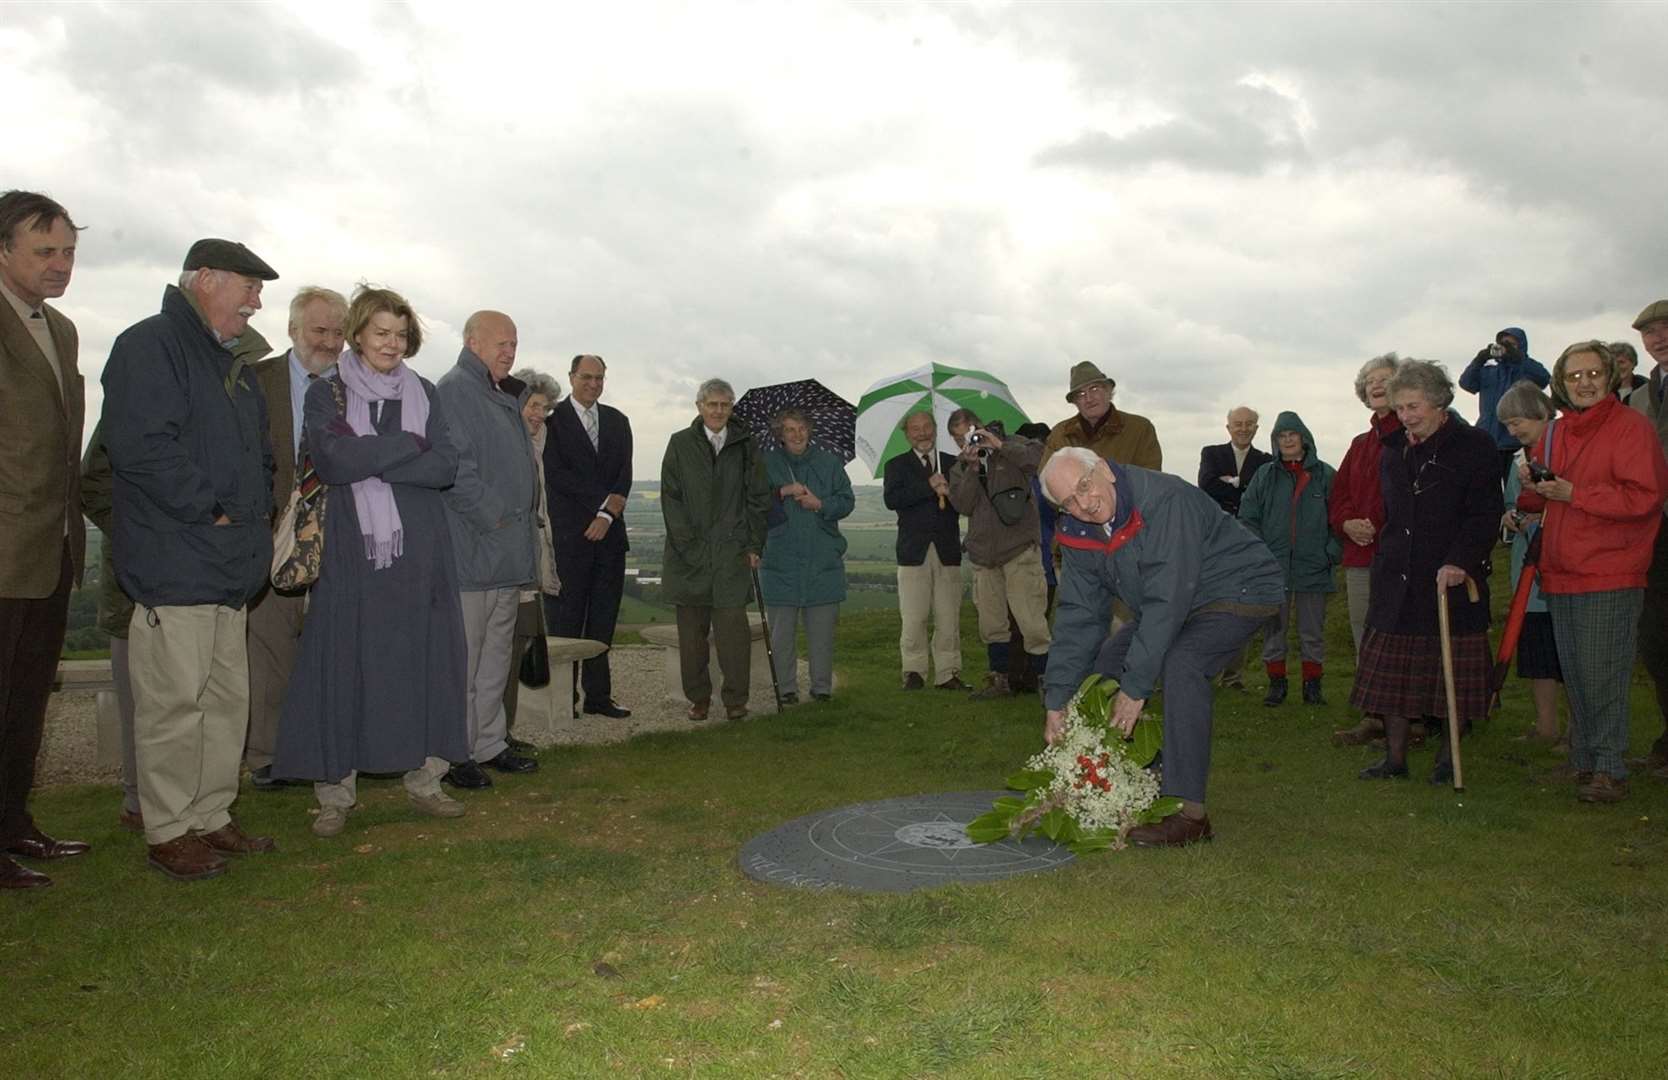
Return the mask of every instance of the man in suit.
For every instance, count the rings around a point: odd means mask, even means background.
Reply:
[[[611,644],[622,596],[628,542],[623,513],[631,485],[633,442],[629,420],[618,410],[598,402],[605,385],[606,365],[599,355],[578,355],[569,366],[570,396],[551,413],[543,460],[557,574],[562,584],[560,595],[544,597],[548,625],[555,636],[585,638]],[[608,652],[582,662],[583,712],[619,719],[632,715],[613,700]]]
[[[333,368],[342,352],[347,303],[340,293],[313,285],[300,289],[291,301],[288,328],[292,349],[253,365],[252,369],[267,401],[270,447],[274,462],[273,499],[275,517],[283,513],[291,497],[302,435],[304,399],[309,382]],[[305,607],[305,591],[280,592],[268,586],[249,608],[248,623],[250,718],[244,757],[257,791],[287,786],[284,780],[270,776],[284,695],[297,652]]]
[[[1253,441],[1259,427],[1259,416],[1254,410],[1242,405],[1229,411],[1227,418],[1228,443],[1203,447],[1197,485],[1213,497],[1226,513],[1237,517],[1244,492],[1252,476],[1261,465],[1271,460],[1270,454],[1255,447]],[[1227,663],[1220,677],[1221,686],[1244,691],[1243,671],[1248,644]]]
[[[6,434],[0,441],[0,890],[50,886],[50,877],[15,861],[64,859],[89,850],[83,842],[54,840],[37,828],[27,808],[50,692],[65,634],[70,588],[80,580],[85,556],[85,529],[79,507],[79,464],[84,412],[83,381],[77,366],[78,337],[74,324],[44,301],[64,295],[72,275],[78,229],[62,205],[39,193],[10,190],[0,195],[0,430]]]
[[[924,689],[928,664],[928,616],[932,617],[931,657],[938,689],[969,690],[961,679],[960,610],[962,595],[959,514],[949,503],[948,473],[957,458],[936,450],[936,425],[930,412],[913,412],[904,418],[903,429],[911,448],[887,461],[883,469],[883,503],[898,515],[896,547],[899,607],[902,626],[900,642],[904,690]]]
[[[1241,499],[1251,477],[1261,465],[1272,459],[1270,454],[1255,447],[1253,441],[1259,426],[1259,415],[1247,406],[1239,406],[1227,413],[1227,429],[1231,440],[1225,444],[1205,446],[1202,450],[1197,485],[1213,497],[1228,515],[1238,516]]]

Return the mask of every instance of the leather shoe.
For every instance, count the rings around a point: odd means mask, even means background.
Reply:
[[[909,691],[924,689],[926,684],[924,679],[920,673],[914,672],[908,672],[905,677],[903,685],[903,689]]]
[[[749,710],[746,706],[726,707],[726,718],[732,721],[741,720],[747,718],[749,714]]]
[[[295,786],[290,781],[282,778],[276,778],[271,775],[271,766],[267,765],[251,771],[251,779],[254,789],[262,791],[270,791],[291,786]]]
[[[483,763],[488,767],[500,772],[514,774],[536,772],[540,764],[534,759],[516,754],[509,749],[505,749],[496,756]]]
[[[24,866],[5,856],[0,855],[0,889],[24,889],[50,886],[52,882],[51,877]]]
[[[1374,764],[1361,770],[1358,774],[1358,778],[1366,780],[1385,779],[1406,779],[1410,774],[1405,762],[1398,766],[1392,765],[1387,757]]]
[[[149,846],[148,864],[173,879],[181,881],[193,881],[219,876],[227,870],[226,860],[197,835],[187,833],[165,843]]]
[[[252,837],[243,832],[234,820],[214,831],[195,834],[214,851],[225,854],[244,854],[272,852],[276,850],[275,841],[269,837],[258,836]]]
[[[691,722],[703,722],[707,720],[709,714],[710,702],[702,702],[700,703],[692,703],[689,708],[687,716]]]
[[[1213,835],[1208,816],[1195,819],[1189,818],[1179,812],[1167,817],[1158,822],[1136,826],[1129,831],[1127,838],[1130,843],[1139,847],[1180,846],[1211,840]]]
[[[934,685],[940,690],[963,691],[971,691],[973,687],[961,680],[959,675],[952,675],[947,679]]]
[[[140,833],[144,832],[144,825],[142,813],[124,809],[119,813],[118,823],[121,828],[129,832]]]
[[[506,744],[508,749],[519,755],[534,755],[538,750],[533,744],[517,738],[506,736]]]
[[[779,697],[779,703],[784,706],[796,705],[800,702],[797,692],[784,692]]]
[[[442,779],[446,783],[461,789],[482,789],[492,786],[492,780],[475,761],[470,760],[452,765]]]
[[[51,860],[71,857],[83,854],[90,850],[90,845],[84,842],[69,840],[55,840],[32,826],[29,833],[5,848],[5,854],[41,860]]]
[[[632,715],[630,710],[619,705],[611,699],[602,703],[586,704],[583,710],[584,714],[598,715],[614,719],[623,719],[628,718]]]

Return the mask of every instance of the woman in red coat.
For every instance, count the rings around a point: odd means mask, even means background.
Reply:
[[[1370,598],[1370,569],[1386,515],[1380,477],[1380,461],[1384,439],[1401,428],[1401,423],[1392,407],[1388,387],[1401,360],[1393,352],[1372,358],[1361,367],[1355,379],[1355,394],[1370,411],[1369,428],[1354,438],[1334,478],[1328,509],[1329,525],[1342,544],[1342,563],[1351,628],[1358,664]],[[1382,717],[1368,715],[1355,727],[1334,732],[1335,745],[1360,745],[1384,734]]]
[[[1567,347],[1554,366],[1551,391],[1564,413],[1533,449],[1531,462],[1520,467],[1520,510],[1542,513],[1541,589],[1546,598],[1572,709],[1570,764],[1577,770],[1578,798],[1588,802],[1618,802],[1627,796],[1628,694],[1646,578],[1668,491],[1668,466],[1649,421],[1613,397],[1620,376],[1608,347],[1595,340]]]

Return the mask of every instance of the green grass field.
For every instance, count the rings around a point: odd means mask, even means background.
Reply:
[[[346,833],[328,842],[310,836],[307,791],[245,792],[236,809],[246,826],[278,837],[281,853],[239,861],[222,880],[180,886],[145,868],[140,841],[116,829],[117,792],[88,786],[39,792],[33,806],[45,829],[96,844],[46,891],[0,896],[4,1075],[20,1077],[719,1077],[1660,1078],[1668,1047],[1668,785],[1636,777],[1632,799],[1611,808],[1578,805],[1552,754],[1512,739],[1528,725],[1526,696],[1514,681],[1505,711],[1465,744],[1466,795],[1424,784],[1433,752],[1415,752],[1413,783],[1357,782],[1372,751],[1330,747],[1329,731],[1348,722],[1349,651],[1341,595],[1333,600],[1326,708],[1262,708],[1260,688],[1219,697],[1210,809],[1218,839],[1196,849],[1102,854],[1046,875],[904,896],[809,894],[755,884],[736,870],[736,848],[750,836],[818,808],[918,792],[993,787],[1039,743],[1035,699],[973,705],[959,695],[898,690],[895,613],[855,612],[841,622],[837,701],[686,734],[542,754],[542,771],[465,796],[471,815],[453,823],[415,818],[396,783],[366,782]],[[1643,687],[1636,688],[1636,748],[1656,734]],[[969,605],[963,631],[970,678],[982,672]]]

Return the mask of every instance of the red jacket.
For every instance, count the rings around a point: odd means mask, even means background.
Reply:
[[[1341,526],[1345,520],[1365,518],[1373,522],[1375,533],[1383,528],[1386,518],[1380,478],[1380,463],[1383,439],[1402,427],[1394,411],[1380,417],[1375,413],[1370,420],[1371,428],[1354,438],[1334,478],[1328,509],[1329,525],[1342,544],[1342,565],[1346,567],[1370,567],[1377,548],[1377,542],[1362,547],[1349,538]]]
[[[1572,501],[1548,500],[1526,487],[1517,503],[1524,511],[1543,512],[1543,548],[1539,562],[1541,590],[1552,595],[1644,588],[1668,491],[1668,465],[1649,420],[1609,396],[1582,412],[1562,412],[1533,449],[1532,457],[1572,484]]]

